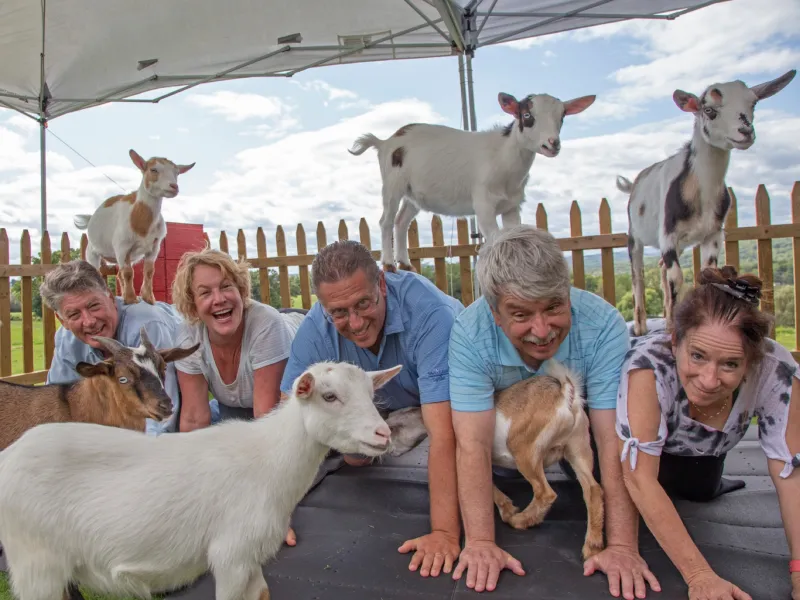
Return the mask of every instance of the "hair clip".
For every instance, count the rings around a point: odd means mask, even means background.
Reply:
[[[735,280],[728,278],[725,284],[711,283],[711,285],[735,297],[746,301],[754,305],[758,305],[761,297],[761,292],[760,288],[751,285],[741,278]]]

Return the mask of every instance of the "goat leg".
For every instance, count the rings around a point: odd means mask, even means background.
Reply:
[[[420,210],[415,204],[405,197],[402,201],[398,212],[394,220],[394,254],[398,269],[416,272],[416,269],[411,265],[408,250],[408,231],[411,223]]]
[[[143,301],[152,305],[155,303],[155,299],[152,286],[154,271],[154,262],[146,258],[143,265],[143,281],[140,290],[140,295]]]
[[[382,190],[383,202],[383,211],[379,221],[379,225],[381,230],[381,240],[382,244],[381,261],[383,266],[383,270],[387,272],[396,272],[396,269],[393,258],[393,227],[397,217],[402,197],[402,192],[398,194],[390,183],[384,183]]]
[[[673,247],[663,253],[662,257],[663,261],[662,274],[662,287],[664,295],[664,310],[667,330],[671,330],[673,319],[673,310],[680,292],[683,285],[683,274],[678,259],[677,252]]]
[[[497,507],[502,521],[510,524],[511,518],[515,515],[519,513],[519,509],[515,506],[509,497],[505,494],[495,485],[493,485],[493,502]]]
[[[133,279],[133,268],[129,263],[125,263],[120,270],[121,270],[123,285],[123,300],[125,304],[134,304],[139,302],[138,298],[136,297]]]
[[[85,600],[84,596],[77,585],[73,583],[70,583],[67,588],[64,595],[64,600]]]
[[[604,548],[603,532],[604,520],[604,495],[602,487],[598,484],[593,475],[593,457],[587,423],[586,431],[579,436],[575,436],[569,440],[565,449],[565,457],[573,468],[582,490],[587,512],[587,529],[584,544],[582,550],[582,556],[585,560],[598,553]]]
[[[541,456],[531,457],[526,457],[515,454],[515,458],[519,470],[532,486],[534,495],[532,500],[524,510],[510,518],[509,524],[516,529],[525,529],[540,524],[544,519],[556,499],[557,495],[547,481]]]
[[[643,260],[644,246],[640,243],[629,233],[628,240],[628,250],[631,267],[634,305],[634,324],[633,331],[635,336],[642,336],[647,332],[646,311],[646,301],[644,285],[644,267]]]

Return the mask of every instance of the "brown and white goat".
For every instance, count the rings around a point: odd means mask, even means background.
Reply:
[[[161,213],[162,198],[174,198],[179,192],[177,177],[189,170],[196,164],[178,165],[165,158],[153,157],[146,161],[131,148],[129,154],[133,162],[142,171],[142,179],[138,191],[127,194],[109,197],[92,215],[82,214],[74,216],[74,223],[77,228],[87,231],[88,243],[85,256],[88,262],[99,269],[102,262],[114,263],[119,267],[123,301],[126,305],[138,302],[133,284],[133,265],[144,259],[143,280],[140,291],[141,299],[150,304],[155,302],[152,286],[155,261],[159,253],[162,241],[166,235],[166,224]]]
[[[646,319],[644,279],[644,250],[646,246],[658,248],[661,254],[662,286],[666,322],[671,327],[673,307],[680,298],[684,283],[679,258],[684,249],[700,244],[702,267],[716,266],[723,241],[723,228],[730,206],[730,199],[725,179],[732,149],[747,150],[755,143],[754,113],[757,102],[777,94],[795,78],[796,70],[790,70],[776,79],[750,87],[740,80],[711,84],[698,96],[676,88],[672,99],[680,109],[693,115],[694,126],[692,139],[677,153],[642,170],[633,182],[622,176],[617,177],[617,189],[630,195],[627,211],[629,219],[628,250],[631,264],[634,305],[634,335],[639,336],[646,334]]]
[[[526,529],[542,522],[557,497],[546,478],[544,469],[563,458],[572,466],[582,490],[587,510],[587,530],[582,553],[584,560],[603,550],[604,499],[603,490],[593,476],[594,459],[590,441],[589,422],[578,376],[559,362],[550,360],[544,373],[519,382],[495,394],[496,423],[492,453],[492,463],[501,467],[518,470],[532,486],[534,493],[533,501],[521,512],[502,491],[493,485],[493,499],[503,521],[518,529]],[[399,456],[415,447],[426,435],[420,408],[407,408],[391,414],[385,419],[393,434],[388,455]]]
[[[603,550],[604,498],[602,489],[593,476],[593,454],[590,443],[589,422],[578,376],[561,363],[551,359],[544,374],[522,380],[495,395],[496,424],[492,455],[493,464],[503,467],[518,470],[532,486],[534,494],[531,503],[521,512],[504,493],[494,486],[493,499],[503,521],[518,529],[526,529],[542,522],[556,499],[557,495],[547,481],[544,470],[564,457],[572,467],[582,489],[587,512],[587,528],[582,553],[584,560]]]
[[[21,385],[0,381],[0,450],[5,449],[28,430],[39,424],[57,422],[86,422],[145,432],[146,418],[161,421],[169,418],[173,413],[172,403],[163,386],[167,363],[189,356],[198,348],[199,344],[186,348],[155,349],[142,327],[140,347],[134,348],[127,347],[112,339],[99,336],[94,337],[112,354],[109,358],[96,364],[81,362],[75,368],[83,378],[71,384],[50,384],[39,386]]]

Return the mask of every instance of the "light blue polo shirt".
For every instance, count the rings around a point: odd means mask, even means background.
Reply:
[[[287,394],[291,392],[293,382],[312,364],[322,361],[348,362],[369,371],[388,369],[399,364],[403,365],[401,372],[375,393],[376,405],[391,411],[421,404],[450,400],[448,373],[448,342],[453,323],[464,308],[458,300],[442,292],[425,277],[409,271],[400,271],[396,273],[385,273],[387,309],[383,335],[377,355],[367,349],[363,349],[339,334],[334,325],[326,319],[319,301],[313,306],[298,329],[291,346],[290,356],[281,383],[281,391]]]
[[[156,349],[173,348],[181,318],[172,305],[160,302],[151,305],[142,301],[127,306],[118,295],[115,299],[118,315],[118,321],[115,339],[126,346],[137,347],[140,343],[140,328],[144,325],[148,337]],[[55,334],[54,355],[47,377],[46,383],[70,383],[80,380],[80,375],[74,370],[80,361],[96,364],[104,360],[102,352],[84,343],[62,325]],[[180,403],[180,395],[174,363],[167,363],[166,375],[164,384],[167,395],[171,398],[174,412],[170,419],[160,424],[153,420],[146,418],[146,434],[155,435],[168,431],[175,431],[178,410]]]
[[[509,339],[495,322],[486,299],[481,297],[462,312],[453,327],[449,345],[451,408],[456,411],[471,412],[490,410],[494,405],[494,394],[536,374],[537,371],[526,365]],[[617,309],[596,294],[572,287],[570,293],[572,322],[569,333],[553,357],[579,374],[583,379],[585,396],[590,409],[615,409],[622,364],[630,345],[626,324]]]

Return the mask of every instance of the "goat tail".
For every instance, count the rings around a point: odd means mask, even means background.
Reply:
[[[351,149],[347,150],[352,154],[357,156],[362,154],[369,148],[373,147],[379,150],[383,142],[383,141],[373,134],[367,133],[357,138],[354,143]]]
[[[583,405],[582,380],[579,374],[561,362],[551,358],[545,365],[545,373],[559,381],[565,398],[567,399],[567,403],[570,409],[575,401],[579,402]]]
[[[632,190],[633,185],[631,181],[626,178],[622,176],[617,176],[616,183],[617,188],[623,193],[630,194]]]
[[[87,229],[91,215],[87,214],[79,214],[74,216],[73,221],[75,225],[78,229],[83,230]]]

